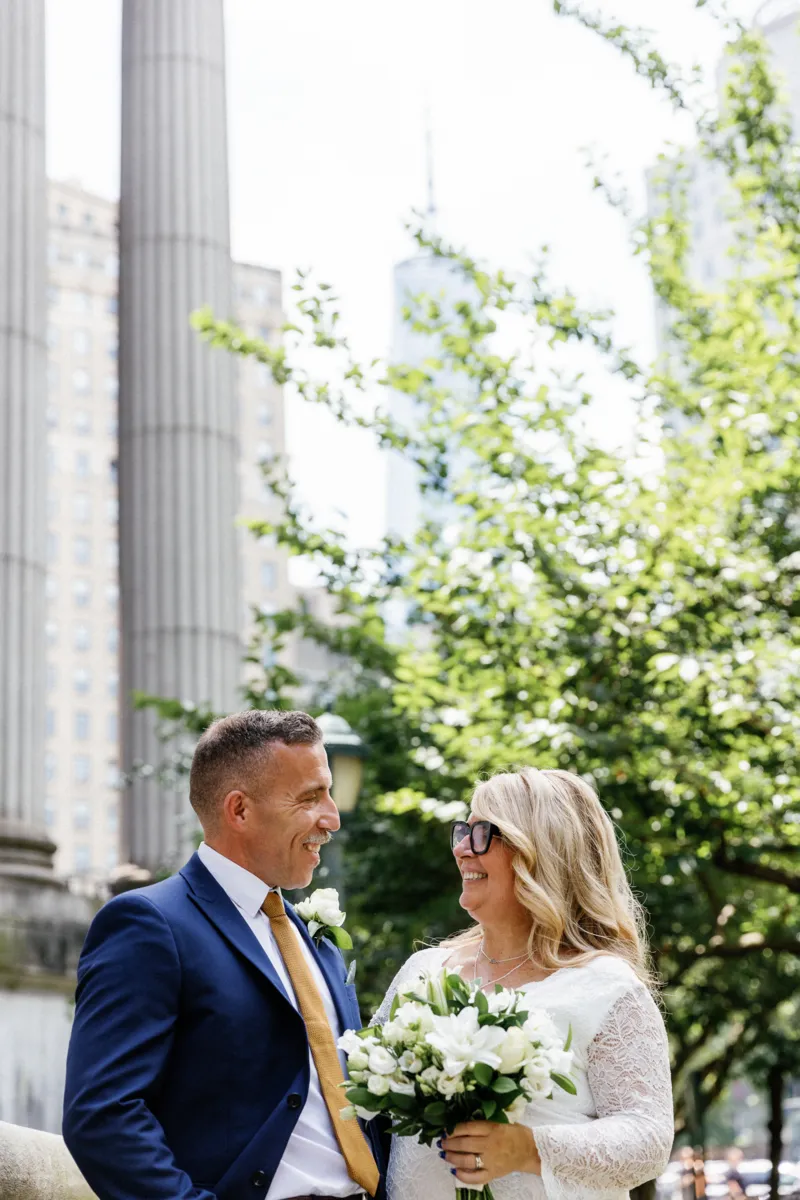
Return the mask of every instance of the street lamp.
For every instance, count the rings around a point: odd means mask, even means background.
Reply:
[[[344,895],[345,885],[343,863],[343,852],[346,839],[345,816],[356,808],[363,777],[363,760],[367,752],[366,745],[343,717],[326,712],[316,719],[323,735],[323,741],[329,760],[333,782],[332,794],[342,818],[342,826],[330,844],[325,855],[325,864],[328,878],[325,882],[339,891],[340,905],[344,906]]]
[[[356,807],[363,777],[363,760],[366,755],[366,748],[364,742],[343,717],[326,712],[316,720],[323,734],[323,741],[328,757],[333,778],[333,794],[338,810],[344,814],[352,812]]]

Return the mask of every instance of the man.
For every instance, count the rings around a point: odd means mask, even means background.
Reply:
[[[190,798],[204,831],[204,843],[177,876],[109,901],[92,922],[79,965],[75,1018],[67,1065],[64,1138],[98,1200],[288,1200],[295,1197],[344,1197],[376,1194],[379,1184],[377,1139],[371,1128],[340,1119],[342,1067],[335,1045],[342,1030],[359,1026],[358,1005],[338,950],[325,940],[316,948],[303,924],[276,889],[307,887],[319,862],[319,849],[341,825],[330,791],[332,780],[318,725],[305,713],[248,711],[219,720],[204,733],[196,748],[190,775]]]

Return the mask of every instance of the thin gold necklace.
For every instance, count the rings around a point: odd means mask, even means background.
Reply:
[[[502,960],[494,958],[486,954],[484,946],[485,942],[485,938],[482,937],[479,950],[479,954],[489,962],[494,965],[501,965],[513,961],[520,961],[521,959],[528,958],[529,954],[527,952],[520,955],[507,958]]]
[[[517,966],[513,967],[503,975],[492,980],[487,981],[487,984],[493,986],[506,978],[517,970],[523,964],[518,964]],[[476,954],[473,967],[473,984],[477,979],[477,967],[479,956],[480,955]],[[530,956],[526,956],[530,962],[531,961]]]

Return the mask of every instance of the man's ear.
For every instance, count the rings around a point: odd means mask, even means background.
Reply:
[[[233,831],[241,832],[246,822],[249,808],[249,799],[246,794],[240,790],[236,789],[227,793],[222,802],[221,811],[222,824]]]

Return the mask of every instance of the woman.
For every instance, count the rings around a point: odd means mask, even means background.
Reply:
[[[536,1004],[546,1009],[566,1038],[571,1027],[576,1097],[556,1089],[552,1099],[530,1103],[520,1125],[474,1122],[458,1126],[437,1151],[407,1137],[393,1139],[388,1181],[389,1200],[452,1200],[457,1184],[491,1185],[496,1200],[625,1200],[631,1188],[656,1177],[665,1168],[673,1142],[672,1098],[666,1036],[662,1018],[650,992],[640,912],[627,881],[612,825],[593,790],[580,778],[565,771],[528,769],[494,776],[476,788],[469,821],[454,824],[451,843],[462,880],[461,904],[477,923],[470,931],[412,955],[397,976],[373,1022],[385,1022],[397,986],[424,970],[458,966],[467,982],[478,977],[487,992],[497,984],[532,991]]]

